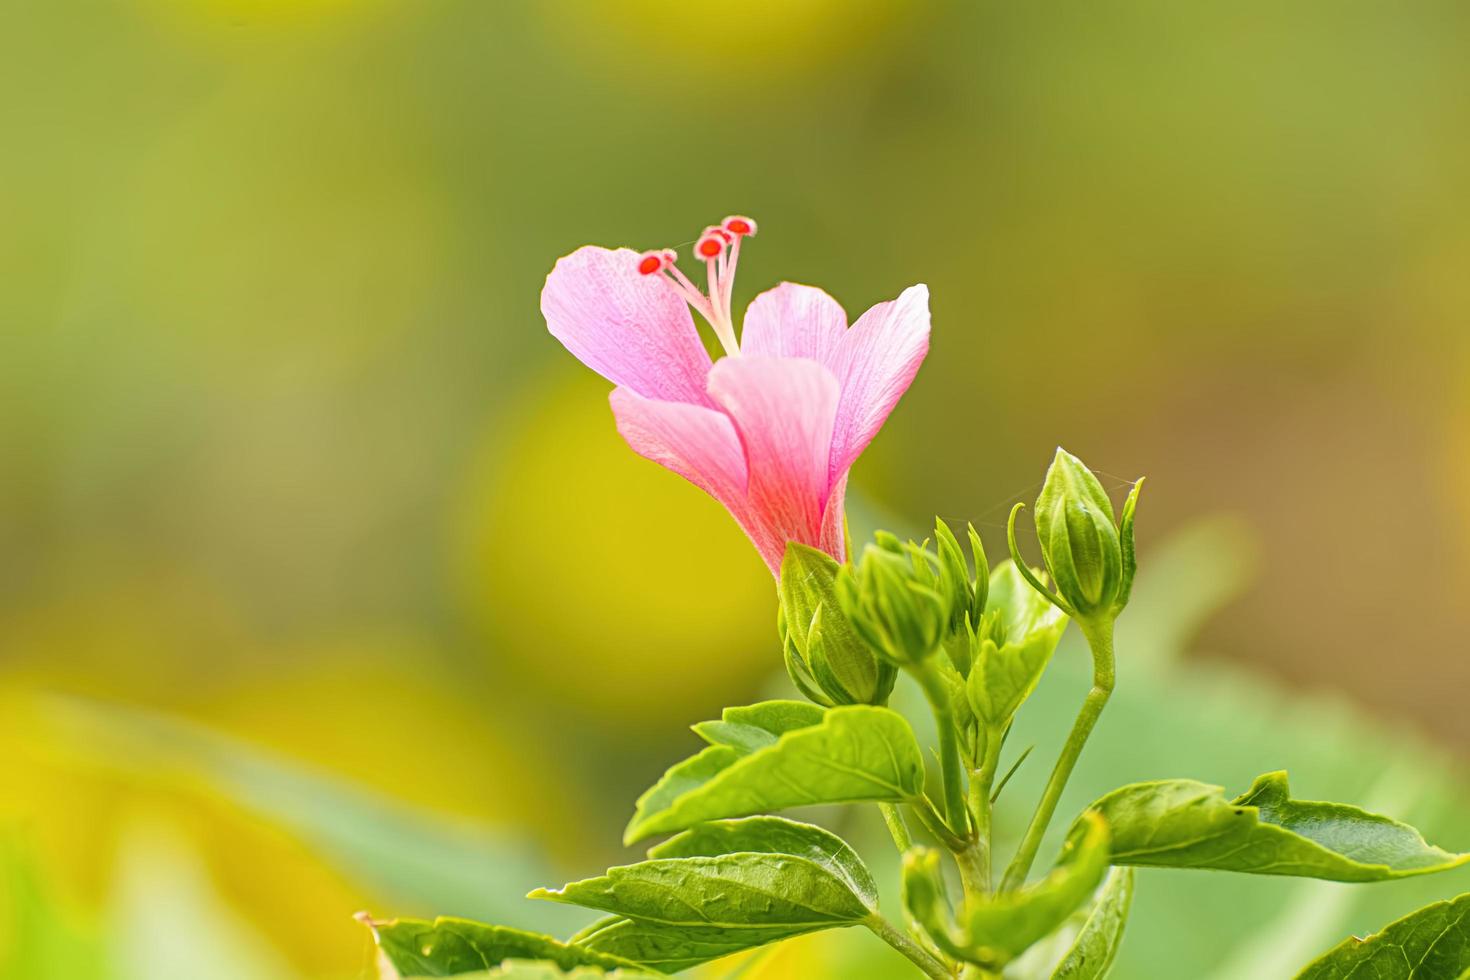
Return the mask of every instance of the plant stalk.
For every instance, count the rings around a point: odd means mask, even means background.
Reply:
[[[946,824],[943,818],[927,795],[907,800],[912,811],[923,827],[947,849],[953,852],[962,850],[968,845],[968,839],[955,835]]]
[[[970,784],[970,807],[975,825],[975,848],[977,855],[979,885],[985,894],[992,890],[992,869],[993,837],[991,792],[998,765],[1002,745],[1001,730],[987,727],[984,731],[985,741],[980,768],[972,774]]]
[[[1086,697],[1019,848],[1002,878],[1000,891],[1010,891],[1020,887],[1025,881],[1066,784],[1095,725],[1113,690],[1115,678],[1112,617],[1104,617],[1093,621],[1078,619],[1078,623],[1091,648],[1094,666],[1093,685]]]
[[[983,855],[986,850],[979,841],[970,841],[967,847],[953,852],[967,901],[988,894],[990,890],[986,865]]]
[[[954,837],[965,839],[969,834],[969,821],[966,805],[963,770],[949,696],[940,675],[931,662],[927,661],[915,667],[914,673],[932,708],[937,723],[944,794],[945,822]]]
[[[886,826],[900,855],[906,852],[913,846],[912,838],[902,813],[897,804],[891,803],[878,803]]]
[[[932,956],[901,930],[880,915],[874,914],[865,920],[865,924],[877,936],[912,962],[929,977],[935,980],[953,980],[954,974],[947,966]]]

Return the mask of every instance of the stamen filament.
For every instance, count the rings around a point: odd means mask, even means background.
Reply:
[[[694,283],[676,266],[671,264],[664,270],[670,277],[682,294],[684,299],[714,327],[716,316],[710,303]]]
[[[721,299],[726,317],[733,322],[732,307],[733,284],[742,240],[744,236],[735,235],[729,251],[728,265],[722,275],[721,288]]]
[[[712,258],[706,261],[711,301],[715,316],[711,323],[720,342],[729,355],[738,356],[740,352],[728,311],[721,305],[720,297],[722,288],[719,272],[719,259]]]
[[[740,348],[734,325],[732,305],[733,285],[742,237],[755,233],[755,221],[739,216],[730,216],[720,225],[708,226],[697,241],[694,251],[696,257],[705,259],[708,293],[700,290],[677,266],[677,254],[671,249],[642,253],[637,271],[646,276],[662,271],[684,301],[707,321],[728,356],[739,356]]]

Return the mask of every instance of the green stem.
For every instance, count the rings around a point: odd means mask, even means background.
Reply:
[[[879,807],[886,826],[898,851],[902,854],[908,851],[912,846],[912,839],[906,823],[898,805],[891,803],[880,803]]]
[[[1024,883],[1060,798],[1085,744],[1110,696],[1115,682],[1112,617],[1106,617],[1093,621],[1079,619],[1078,623],[1091,648],[1094,665],[1093,685],[1084,702],[1055,766],[1039,804],[1019,848],[1003,876],[1000,887],[1002,891],[1012,891]]]
[[[953,980],[954,973],[941,962],[929,954],[911,938],[880,915],[875,914],[863,921],[873,933],[912,962],[929,977],[935,980]]]
[[[991,790],[998,767],[1002,744],[1001,729],[987,727],[984,731],[985,743],[980,768],[973,773],[970,784],[970,804],[975,823],[976,848],[979,867],[979,880],[985,893],[989,893],[992,886],[992,864],[993,842]]]
[[[968,837],[969,823],[966,809],[964,780],[957,735],[949,699],[949,694],[939,673],[933,666],[931,661],[926,661],[914,668],[914,673],[928,699],[937,723],[943,782],[946,824],[954,836],[962,839]]]
[[[983,856],[986,850],[978,841],[972,841],[964,848],[955,852],[955,860],[959,871],[964,892],[967,900],[988,894],[989,888],[987,863]]]
[[[968,843],[967,839],[955,835],[945,823],[942,817],[926,795],[907,800],[914,814],[927,831],[947,849],[954,853],[964,849]]]

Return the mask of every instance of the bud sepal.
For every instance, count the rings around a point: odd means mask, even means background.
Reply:
[[[841,566],[829,554],[792,541],[787,547],[778,593],[780,604],[778,622],[788,674],[804,696],[828,707],[852,704],[886,704],[896,679],[897,669],[876,656],[843,613],[834,590]]]
[[[836,594],[842,610],[862,639],[887,661],[899,667],[921,665],[940,648],[949,631],[954,595],[945,590],[941,560],[928,548],[912,542],[905,544],[891,534],[879,531],[874,542],[865,546],[859,563],[842,567],[836,579]]]

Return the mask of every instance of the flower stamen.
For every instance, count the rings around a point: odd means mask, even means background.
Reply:
[[[734,278],[741,240],[756,233],[755,221],[741,216],[729,216],[721,224],[706,227],[694,245],[694,255],[705,262],[707,277],[707,293],[699,289],[676,265],[677,255],[672,249],[650,251],[640,254],[637,269],[642,276],[665,273],[664,278],[676,288],[684,300],[709,323],[727,354],[736,357],[740,352],[733,321],[731,302]]]

